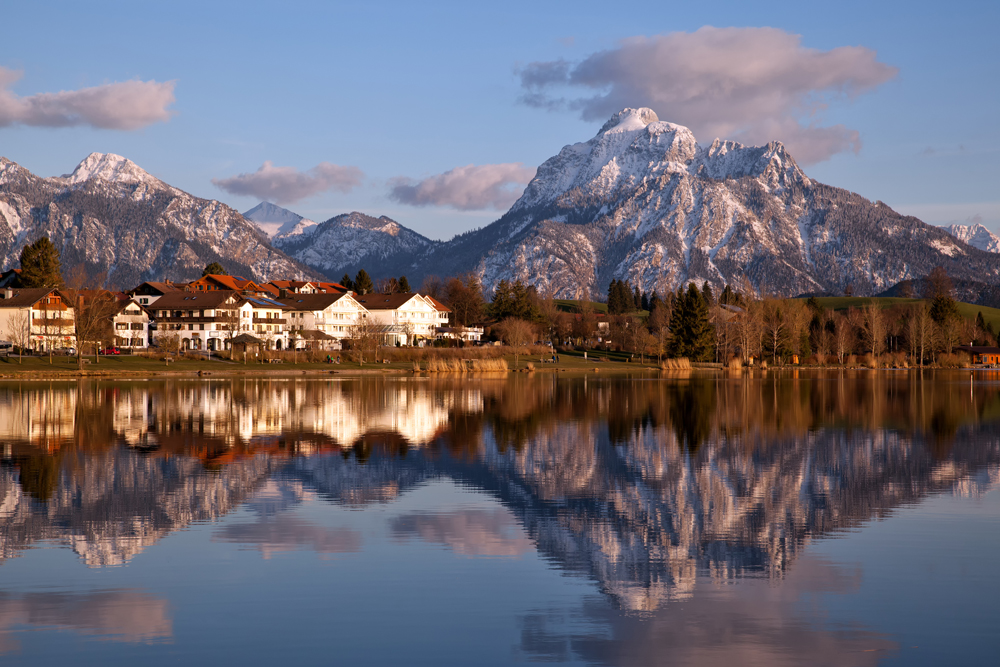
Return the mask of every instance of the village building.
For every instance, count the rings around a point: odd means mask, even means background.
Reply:
[[[115,339],[115,346],[132,350],[143,350],[149,347],[151,318],[149,312],[139,304],[135,298],[117,299],[115,312],[112,317],[112,327]]]
[[[969,355],[972,359],[972,363],[990,366],[995,366],[1000,365],[1000,347],[992,346],[984,346],[965,345],[954,348],[956,352],[962,352]]]
[[[369,294],[355,297],[358,302],[368,310],[370,319],[385,327],[384,337],[388,345],[414,345],[420,341],[435,338],[437,329],[441,320],[441,314],[431,301],[416,293],[395,293],[391,294]]]
[[[168,293],[183,291],[183,285],[178,285],[169,281],[161,282],[145,282],[133,289],[129,293],[142,307],[148,307],[162,296]]]
[[[18,288],[6,287],[0,289],[0,338],[8,340],[16,345],[26,346],[38,351],[45,351],[75,347],[76,342],[74,314],[72,306],[67,304],[59,290],[52,288]]]
[[[353,328],[368,316],[368,312],[350,292],[317,292],[313,293],[289,294],[276,300],[287,307],[288,331],[289,336],[298,341],[295,346],[300,349],[340,349],[340,340],[352,337]],[[325,335],[316,336],[309,332],[316,332]]]
[[[175,291],[162,295],[151,307],[156,326],[153,343],[163,347],[171,336],[177,335],[180,349],[218,351],[230,347],[229,341],[242,333],[250,333],[254,324],[255,311],[251,303],[235,290],[210,290],[201,292]]]
[[[278,350],[289,349],[288,324],[287,312],[291,310],[288,306],[274,299],[263,296],[251,295],[244,293],[241,297],[250,304],[252,311],[252,327],[250,331],[254,336],[265,341],[265,347],[269,350]]]

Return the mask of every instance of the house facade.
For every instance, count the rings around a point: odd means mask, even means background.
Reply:
[[[162,295],[150,308],[157,326],[153,342],[160,347],[169,344],[171,336],[178,336],[180,349],[217,351],[227,349],[229,340],[242,333],[251,333],[254,322],[254,310],[251,304],[237,292],[230,290],[211,290],[203,292],[176,291]]]
[[[115,346],[139,351],[149,348],[151,318],[149,312],[139,304],[135,298],[118,300],[116,311],[112,317],[112,327],[115,338]]]
[[[435,338],[437,328],[441,321],[441,313],[429,299],[416,293],[395,293],[393,294],[369,294],[355,297],[358,302],[368,310],[370,319],[386,327],[386,344],[413,345],[422,340]]]
[[[295,345],[300,348],[309,345],[310,339],[321,349],[327,349],[320,341],[327,340],[322,336],[313,336],[307,332],[313,331],[330,336],[339,343],[330,347],[340,349],[339,341],[351,337],[353,328],[368,316],[368,310],[358,302],[351,292],[314,292],[290,294],[277,300],[288,308],[287,314],[289,337],[303,341]]]
[[[37,351],[44,351],[74,347],[76,343],[74,311],[71,305],[68,305],[60,291],[54,288],[7,288],[0,288],[0,338],[10,341],[16,345],[23,345]]]

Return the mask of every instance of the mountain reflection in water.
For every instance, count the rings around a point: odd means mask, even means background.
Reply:
[[[11,559],[42,540],[66,544],[91,568],[125,564],[172,532],[247,507],[256,518],[220,526],[213,540],[248,545],[264,554],[304,548],[323,554],[355,553],[365,548],[362,534],[351,528],[331,528],[282,516],[282,508],[300,502],[304,494],[348,507],[386,503],[432,479],[445,479],[492,496],[506,508],[406,513],[391,521],[392,539],[440,544],[460,555],[510,557],[536,550],[557,568],[595,581],[611,607],[588,605],[580,613],[615,637],[646,637],[629,656],[616,656],[607,639],[570,637],[543,609],[523,619],[522,653],[540,659],[562,659],[572,650],[594,662],[650,664],[638,647],[666,641],[680,651],[713,641],[713,632],[771,638],[796,629],[781,624],[798,592],[849,586],[852,575],[808,557],[792,568],[811,539],[848,530],[936,492],[981,495],[996,482],[1000,465],[1000,383],[970,382],[968,374],[771,374],[763,377],[693,376],[655,379],[536,377],[441,379],[238,379],[117,382],[24,382],[0,384],[0,560]],[[800,649],[775,638],[792,663],[854,651],[864,632],[836,642],[821,633],[797,633]],[[31,613],[31,599],[0,596],[0,616]],[[156,620],[145,633],[169,634],[169,620]],[[726,581],[750,577],[741,589],[720,588]],[[785,580],[784,592],[766,591],[768,581]],[[669,603],[685,600],[684,616]],[[689,632],[697,617],[713,618]]]

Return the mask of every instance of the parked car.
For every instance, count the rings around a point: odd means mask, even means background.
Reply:
[[[76,356],[76,349],[72,347],[68,347],[66,348],[58,348],[54,350],[54,354],[58,355],[71,356]]]
[[[100,350],[99,354],[106,355],[120,355],[120,349],[116,347],[111,347]]]

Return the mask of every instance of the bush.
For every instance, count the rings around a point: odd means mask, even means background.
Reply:
[[[734,357],[729,360],[727,367],[730,371],[738,371],[742,370],[742,361],[738,357]]]
[[[661,363],[660,370],[686,370],[692,368],[689,358],[678,358],[676,359],[666,359]]]

